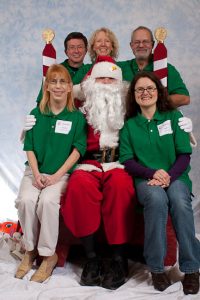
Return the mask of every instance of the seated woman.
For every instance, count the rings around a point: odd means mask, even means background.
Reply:
[[[31,281],[42,282],[46,280],[52,273],[58,259],[55,250],[58,238],[60,199],[66,188],[69,174],[81,155],[85,155],[86,145],[86,123],[82,113],[74,108],[72,92],[72,84],[70,76],[66,68],[61,65],[52,65],[47,71],[44,89],[43,97],[38,108],[33,109],[31,113],[35,116],[37,120],[36,125],[25,135],[24,150],[26,151],[28,160],[16,203],[20,222],[24,236],[24,240],[26,253],[22,261],[17,270],[15,277],[21,279],[29,272],[37,255],[43,256],[43,260],[39,268],[31,277]]]
[[[126,117],[128,119],[120,133],[120,162],[125,164],[125,167],[129,174],[134,176],[138,200],[144,207],[145,232],[144,255],[148,266],[151,272],[154,288],[160,291],[164,290],[170,285],[170,281],[164,271],[164,258],[166,254],[166,223],[169,210],[179,246],[179,265],[181,272],[185,273],[183,284],[183,289],[185,294],[197,294],[199,289],[200,247],[200,243],[195,237],[194,221],[191,200],[191,188],[192,184],[188,175],[191,150],[188,134],[178,127],[178,119],[182,116],[180,112],[171,108],[166,96],[164,88],[161,84],[159,79],[152,73],[148,72],[140,72],[133,80],[129,89],[126,106],[127,110]]]

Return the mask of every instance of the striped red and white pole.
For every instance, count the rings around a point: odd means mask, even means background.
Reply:
[[[168,74],[167,63],[167,50],[164,44],[164,39],[166,38],[167,34],[167,32],[165,28],[160,27],[155,30],[155,37],[157,40],[157,45],[154,51],[153,59],[154,69],[155,74],[159,77],[164,87],[167,87],[167,78]]]
[[[46,44],[44,48],[42,53],[43,63],[43,80],[45,80],[47,69],[48,71],[49,66],[55,63],[56,63],[56,51],[51,42],[55,36],[55,35],[54,31],[50,29],[47,29],[43,31],[42,35],[43,39],[46,41]]]

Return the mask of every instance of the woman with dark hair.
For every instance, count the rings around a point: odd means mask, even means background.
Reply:
[[[166,253],[166,224],[169,211],[171,216],[173,225],[179,245],[179,265],[181,272],[185,273],[183,284],[183,289],[185,294],[197,294],[199,289],[200,247],[200,242],[195,237],[194,221],[191,200],[191,192],[192,184],[188,175],[190,168],[189,164],[190,160],[191,148],[188,134],[178,127],[178,120],[182,114],[179,111],[171,108],[167,98],[166,92],[156,75],[150,72],[141,72],[136,75],[131,84],[129,90],[126,103],[127,111],[126,115],[127,120],[120,133],[120,162],[124,164],[127,171],[134,177],[138,200],[144,207],[145,232],[144,255],[148,266],[151,272],[154,288],[160,291],[165,290],[170,284],[170,280],[164,272],[164,260]]]

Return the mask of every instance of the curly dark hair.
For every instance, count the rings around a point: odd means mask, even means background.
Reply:
[[[138,112],[141,112],[140,106],[137,103],[135,97],[135,86],[137,82],[140,78],[148,78],[154,82],[156,86],[158,93],[158,99],[156,103],[158,111],[163,112],[173,110],[173,108],[168,99],[167,89],[163,86],[160,80],[155,74],[155,73],[147,71],[141,71],[134,77],[130,85],[126,98],[126,119],[128,119],[132,117],[137,115]]]

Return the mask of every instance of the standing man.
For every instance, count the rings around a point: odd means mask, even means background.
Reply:
[[[74,78],[77,71],[84,65],[83,61],[87,52],[88,42],[86,37],[80,32],[72,32],[67,35],[67,36],[64,41],[64,51],[66,55],[68,58],[64,60],[61,64],[62,65],[66,68],[70,75],[73,83],[73,78]],[[36,101],[39,103],[41,101],[42,97],[42,86],[41,88]]]
[[[132,32],[130,46],[133,52],[135,59],[119,62],[117,64],[122,68],[123,79],[127,81],[131,81],[138,72],[143,70],[146,71],[153,71],[153,56],[152,51],[154,46],[154,42],[153,35],[150,29],[144,26],[140,26]],[[190,101],[189,93],[179,73],[174,66],[168,63],[168,81],[167,85],[168,93],[168,99],[175,108],[184,105],[189,105]]]
[[[77,71],[84,65],[83,61],[87,52],[88,43],[87,39],[82,33],[78,32],[71,32],[66,38],[64,42],[64,46],[65,50],[64,51],[68,59],[61,63],[64,67],[66,67],[73,81],[73,78]]]

